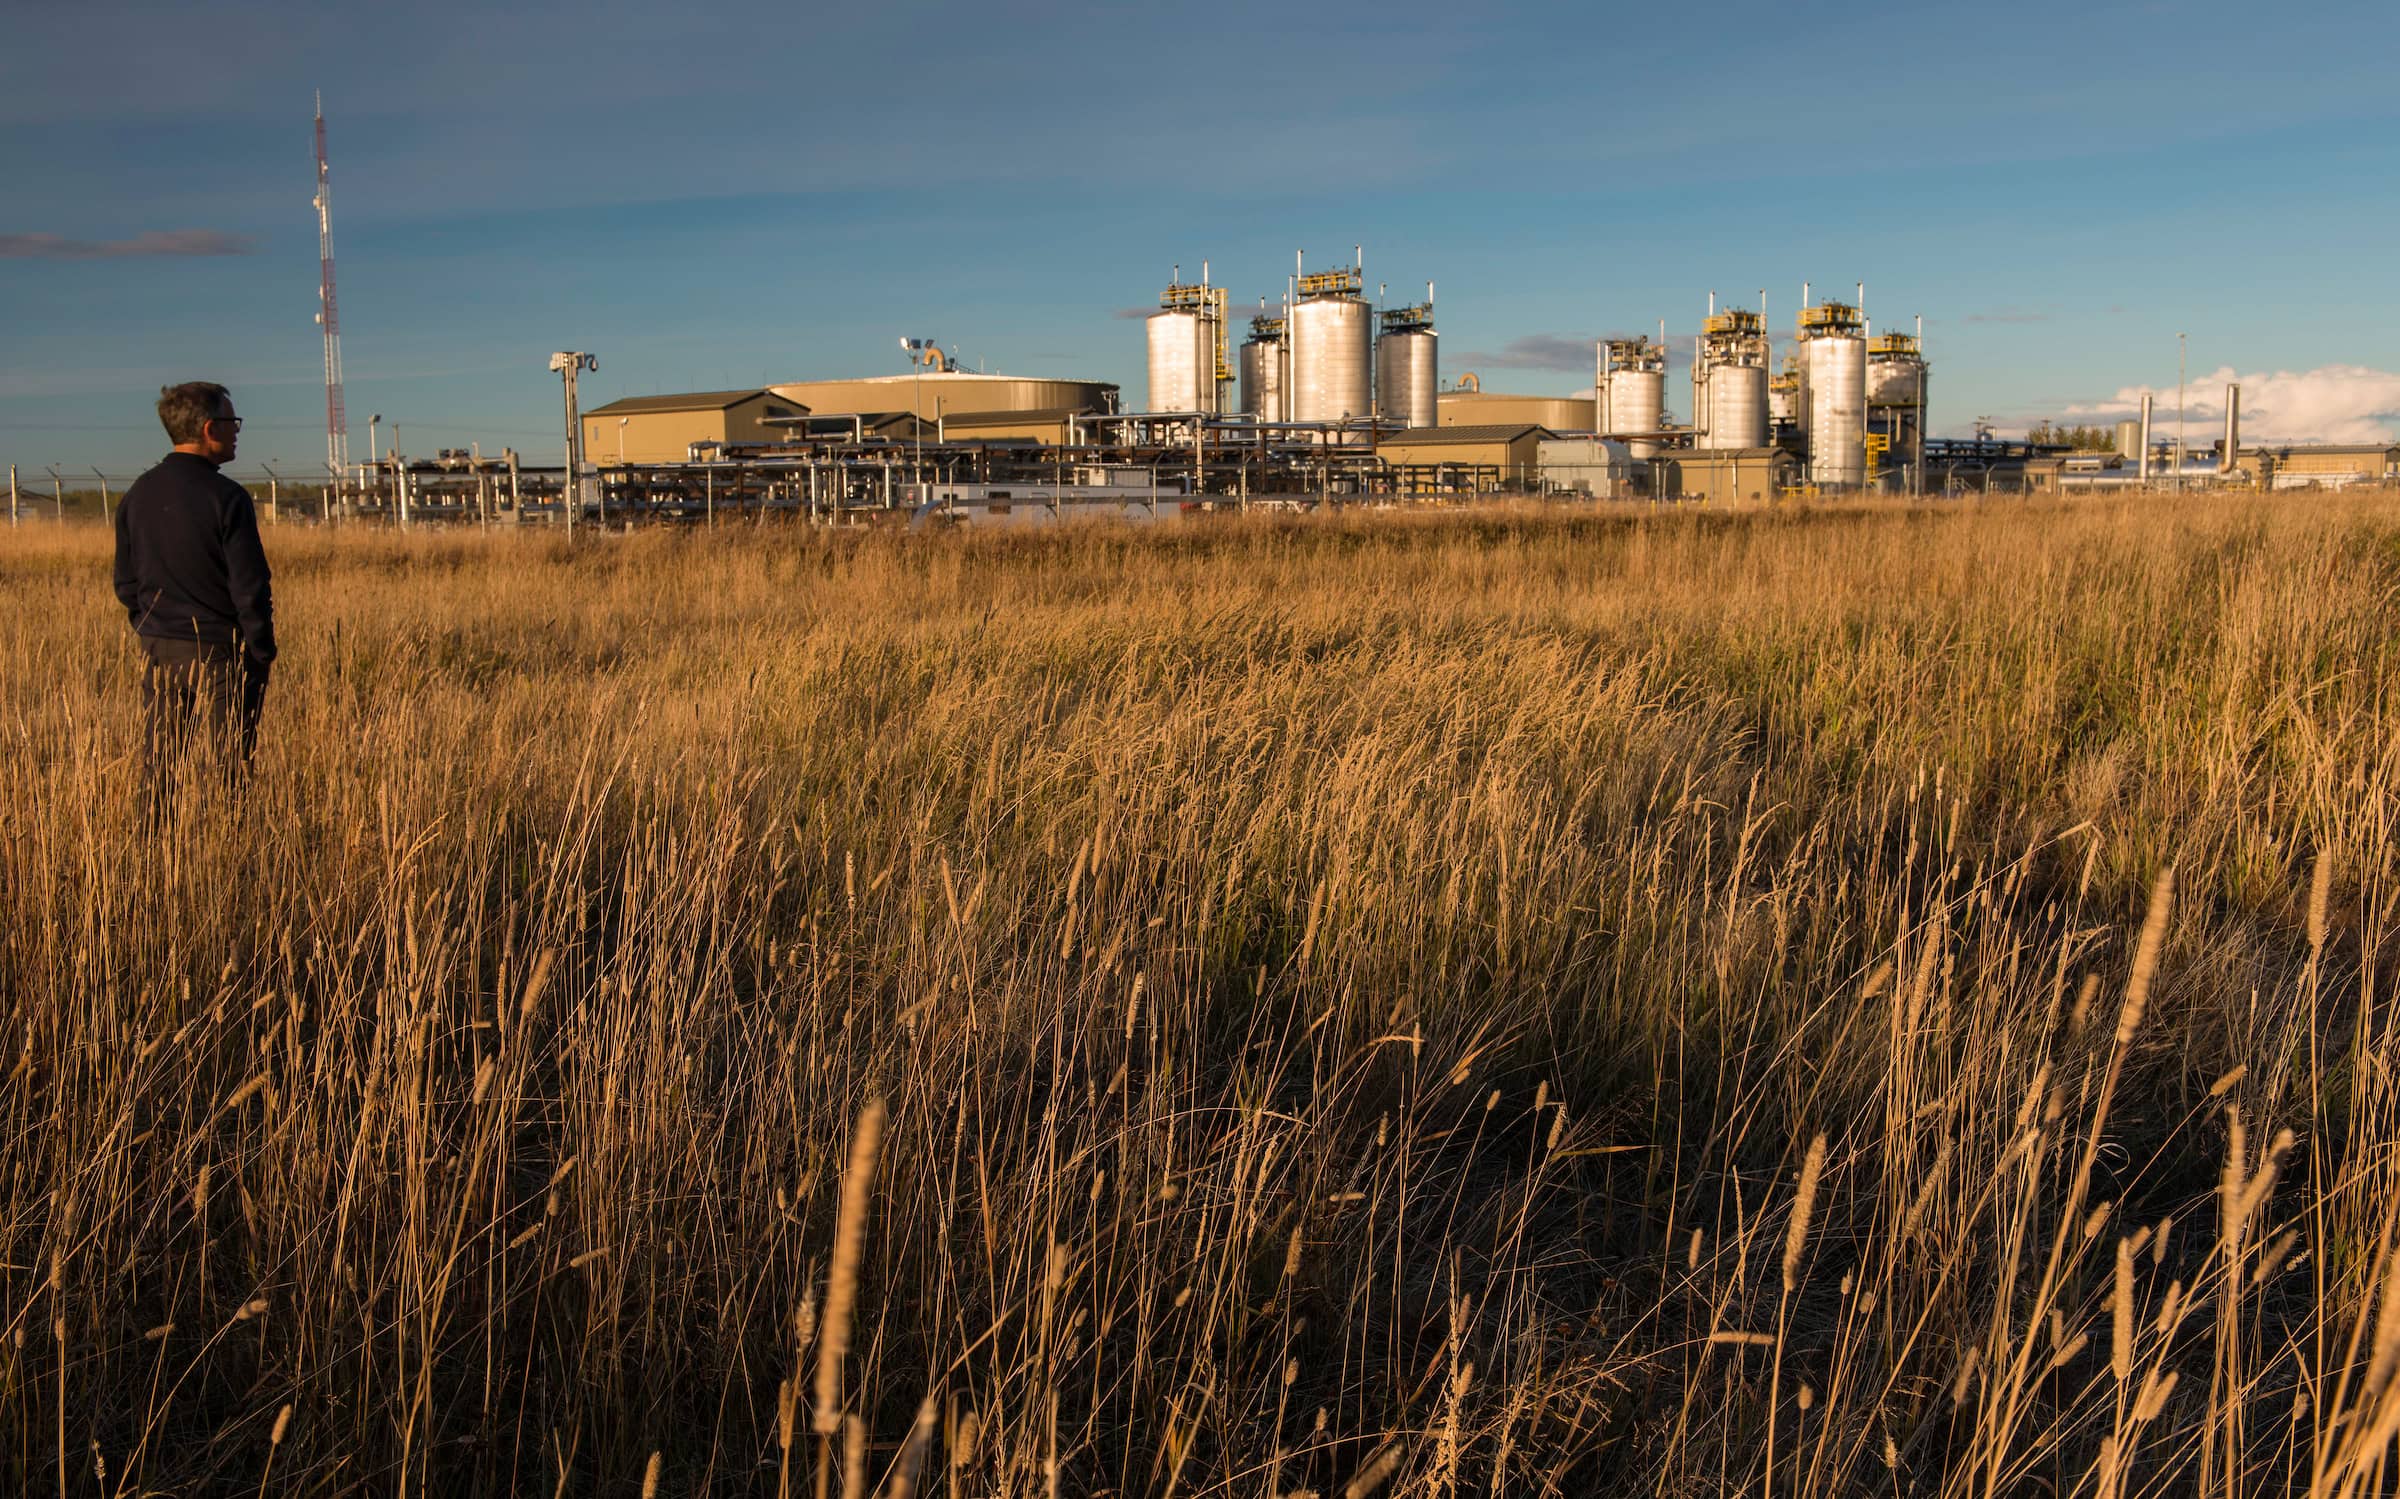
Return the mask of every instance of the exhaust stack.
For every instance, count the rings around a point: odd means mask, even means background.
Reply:
[[[2225,424],[2223,442],[2218,469],[2219,475],[2228,475],[2235,471],[2239,452],[2241,387],[2237,382],[2227,386]]]
[[[2153,407],[2153,396],[2146,391],[2141,400],[2140,420],[2139,480],[2146,485],[2150,481],[2152,460],[2151,431]]]

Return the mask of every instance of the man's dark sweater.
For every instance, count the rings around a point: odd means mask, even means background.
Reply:
[[[263,677],[276,656],[269,569],[261,543],[252,498],[242,486],[221,474],[215,462],[179,451],[169,455],[135,481],[123,497],[116,519],[115,588],[137,634],[146,638],[239,646],[247,668]]]

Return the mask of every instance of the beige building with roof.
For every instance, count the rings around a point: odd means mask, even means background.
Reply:
[[[1535,423],[1456,425],[1409,429],[1380,438],[1375,452],[1396,480],[1399,493],[1480,492],[1531,487],[1537,479],[1541,444],[1555,434]]]
[[[2400,479],[2400,445],[2380,444],[2313,444],[2265,445],[2240,450],[2235,466],[2254,484],[2265,483],[2274,488],[2324,487],[2333,488],[2390,483]]]
[[[931,443],[938,433],[956,441],[1063,443],[1075,433],[1077,417],[1117,409],[1118,387],[1108,382],[983,374],[930,369],[914,374],[787,383],[765,388],[623,398],[582,413],[586,460],[596,465],[686,462],[694,444],[762,444],[831,437],[908,441],[918,438]]]
[[[604,467],[615,464],[678,463],[688,460],[693,443],[764,443],[780,440],[783,429],[770,423],[806,414],[770,390],[756,389],[623,398],[581,413],[585,461]]]
[[[1789,453],[1770,447],[1750,449],[1690,449],[1669,451],[1650,461],[1654,492],[1658,498],[1691,500],[1712,504],[1761,503],[1776,500],[1781,491],[1798,483],[1798,461]]]

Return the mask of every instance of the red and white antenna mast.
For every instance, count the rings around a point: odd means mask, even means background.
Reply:
[[[330,189],[321,90],[317,96],[314,133],[317,188],[314,201],[319,223],[321,271],[320,310],[316,318],[322,329],[326,404],[327,469],[330,483],[338,493],[348,467],[347,435],[332,235],[330,225]]]

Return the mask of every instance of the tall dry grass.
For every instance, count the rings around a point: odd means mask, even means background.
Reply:
[[[2400,1139],[2393,1020],[2400,502],[2353,497],[1594,519],[1510,513],[1023,537],[643,536],[564,549],[546,539],[275,534],[285,640],[255,781],[237,808],[196,791],[161,835],[142,827],[132,658],[93,533],[0,536],[0,1132],[0,1476],[20,1492],[1231,1494],[2392,1493],[2400,1397]]]

